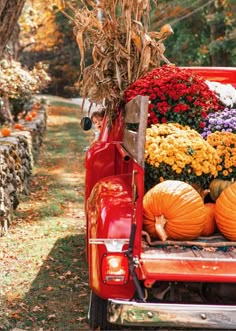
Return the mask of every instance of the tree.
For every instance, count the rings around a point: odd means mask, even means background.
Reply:
[[[0,56],[2,55],[3,51],[9,40],[13,32],[15,26],[22,11],[25,1],[26,0],[0,0],[0,23],[1,21],[0,28]]]
[[[218,65],[224,66],[236,64],[231,61],[231,59],[233,50],[235,55],[235,31],[236,33],[235,24],[235,18],[236,4],[232,2],[228,1],[217,0],[209,5],[209,9],[206,17],[208,24],[210,28],[210,35],[209,50],[211,63],[213,66]],[[232,32],[234,32],[234,39],[232,36]]]
[[[72,23],[58,10],[53,1],[47,0],[37,0],[33,1],[26,0],[25,6],[19,21],[21,28],[20,40],[21,42],[21,50],[19,54],[19,58],[22,63],[30,69],[38,62],[42,62],[48,64],[48,72],[50,73],[51,81],[47,88],[47,92],[53,94],[67,97],[78,94],[73,86],[78,79],[80,73],[79,68],[80,57],[73,30]]]
[[[162,24],[169,23],[174,31],[174,35],[166,41],[166,56],[177,65],[187,66],[188,65],[236,66],[236,49],[235,45],[236,33],[236,4],[235,0],[230,0],[226,1],[222,0],[168,0],[159,0],[157,9],[153,10],[151,18],[152,26],[157,30]]]

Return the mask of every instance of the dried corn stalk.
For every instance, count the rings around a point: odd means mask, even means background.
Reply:
[[[150,5],[150,0],[82,0],[82,8],[77,9],[70,4],[65,4],[65,8],[74,14],[68,15],[66,11],[60,5],[60,9],[74,24],[74,31],[80,52],[81,56],[81,70],[82,74],[80,82],[81,92],[82,97],[87,98],[92,103],[102,103],[105,99],[105,104],[110,114],[116,110],[118,106],[123,100],[123,92],[134,81],[154,68],[159,66],[162,59],[165,63],[169,63],[164,54],[165,48],[162,42],[173,32],[169,24],[162,27],[160,32],[148,32]],[[92,49],[93,64],[85,68],[85,48]]]

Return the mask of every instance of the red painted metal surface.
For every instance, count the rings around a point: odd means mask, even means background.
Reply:
[[[116,118],[111,126],[108,122],[107,118],[105,118],[103,127],[99,137],[97,141],[93,142],[86,154],[85,163],[86,174],[85,181],[85,201],[87,200],[95,183],[100,179],[115,174],[115,143],[117,142],[121,143],[124,123],[123,120],[123,113],[121,109],[117,113]]]
[[[116,114],[116,116],[115,120],[111,123],[108,122],[107,118],[105,119],[103,127],[99,137],[99,140],[103,142],[109,142],[120,141],[122,140],[123,128],[124,128],[123,113],[124,110],[121,108],[119,108]]]
[[[186,69],[190,69],[206,79],[206,80],[213,81],[225,84],[230,84],[234,86],[236,89],[236,68],[234,67],[185,67]]]
[[[115,166],[114,162],[115,158],[115,145],[109,143],[98,141],[91,146],[91,148],[87,151],[85,163],[86,170],[85,181],[85,200],[87,200],[90,194],[92,189],[97,182],[102,178],[109,176],[114,175],[115,171]]]
[[[130,235],[132,216],[133,212],[132,208],[131,193],[131,174],[126,175],[112,176],[104,178],[97,183],[93,189],[89,198],[86,206],[88,222],[88,235],[89,239],[113,239],[128,239]],[[113,286],[105,284],[102,280],[102,272],[101,268],[103,255],[107,253],[105,245],[90,241],[88,249],[89,249],[89,258],[88,262],[90,266],[89,271],[90,286],[94,292],[99,294],[104,298],[131,298],[134,293],[134,287],[133,283],[130,279],[126,284]]]
[[[166,260],[148,259],[141,259],[140,278],[145,280],[151,282],[151,280],[162,281],[182,281],[189,282],[187,281],[204,282],[235,282],[236,278],[236,262],[224,261],[212,262],[214,261],[203,261],[199,260],[191,261],[181,259],[177,260],[169,260],[167,256]]]

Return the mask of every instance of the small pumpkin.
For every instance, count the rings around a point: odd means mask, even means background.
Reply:
[[[6,137],[11,135],[11,131],[10,128],[6,127],[3,127],[1,130],[1,132],[2,136]]]
[[[184,182],[176,180],[166,180],[156,185],[152,188],[144,195],[143,204],[144,215],[143,224],[143,229],[149,233],[154,238],[159,238],[162,240],[169,238],[179,240],[187,240],[196,238],[202,233],[205,221],[204,206],[203,200],[197,191],[190,185]]]
[[[236,240],[236,207],[235,209],[236,203],[236,183],[233,183],[225,189],[224,190],[220,195],[216,201],[215,208],[215,217],[217,226],[221,233],[228,239],[234,241]]]
[[[15,123],[14,126],[15,129],[22,130],[23,129],[23,125],[20,123]]]
[[[219,196],[220,196],[221,192],[233,183],[234,181],[233,179],[230,181],[216,178],[212,180],[209,186],[211,200],[216,201]]]
[[[32,109],[37,110],[39,108],[39,104],[37,103],[35,103],[32,108]]]
[[[35,111],[31,111],[30,114],[32,117],[36,117],[37,116],[37,112]]]
[[[205,222],[203,230],[201,235],[204,236],[209,236],[213,234],[216,230],[215,212],[215,205],[216,204],[208,202],[210,203],[205,203],[204,206],[205,218]]]
[[[33,118],[32,115],[28,114],[27,116],[26,114],[25,120],[30,121],[32,121]]]

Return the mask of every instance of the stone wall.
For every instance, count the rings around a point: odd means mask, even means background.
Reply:
[[[34,163],[37,159],[43,140],[46,131],[47,119],[47,106],[41,106],[37,112],[37,115],[30,121],[22,119],[20,122],[24,128],[23,130],[13,130],[10,136],[6,137],[0,136],[0,174],[1,178],[0,183],[0,234],[1,236],[7,233],[9,225],[11,224],[13,212],[17,207],[23,195],[27,195],[29,190],[29,183]]]

